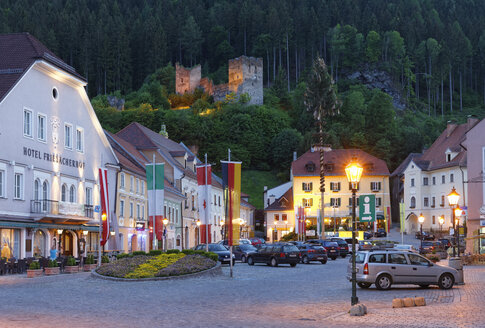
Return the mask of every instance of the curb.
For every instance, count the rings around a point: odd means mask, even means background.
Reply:
[[[216,266],[207,270],[202,271],[194,273],[177,276],[160,277],[146,278],[135,279],[121,278],[102,275],[97,273],[94,268],[91,272],[91,274],[94,278],[114,281],[131,282],[155,281],[165,280],[180,279],[185,279],[208,275],[222,275],[222,268],[220,263],[218,262]]]

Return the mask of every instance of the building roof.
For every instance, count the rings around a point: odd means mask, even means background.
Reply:
[[[459,166],[463,167],[467,165],[467,161],[466,150],[460,145],[465,141],[467,132],[477,124],[478,120],[471,118],[468,122],[460,125],[449,123],[447,127],[429,148],[421,154],[410,154],[399,166],[393,173],[393,175],[402,173],[409,164],[411,160],[423,171],[431,171],[450,167]],[[447,161],[446,151],[456,153],[456,155],[451,161]]]
[[[35,61],[39,60],[43,60],[63,70],[81,80],[86,81],[83,77],[76,72],[74,68],[68,65],[58,57],[33,36],[28,33],[12,33],[10,34],[0,34],[0,101],[8,93]]]
[[[271,197],[275,197],[275,201],[279,198],[284,194],[292,187],[293,183],[294,182],[290,181],[285,183],[268,190],[264,191],[264,192],[268,198]],[[265,206],[267,205],[265,204],[264,204]]]
[[[242,198],[241,197],[240,205],[244,207],[246,207],[250,209],[255,209],[255,207],[253,205],[246,201]]]
[[[291,188],[287,190],[284,194],[266,208],[265,211],[287,211],[294,210],[293,203],[293,189],[291,186]]]
[[[359,149],[333,149],[325,152],[324,163],[326,167],[325,172],[325,176],[345,176],[345,168],[355,156],[356,159],[364,168],[363,176],[389,175],[389,171],[386,162]],[[292,162],[292,172],[293,176],[320,176],[320,154],[318,150],[311,149],[302,155],[296,160]],[[311,171],[311,167],[313,167],[314,171]]]

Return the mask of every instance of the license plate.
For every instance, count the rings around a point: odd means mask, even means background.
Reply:
[[[334,250],[330,250],[330,252],[337,252]]]
[[[323,257],[317,257],[317,260],[323,260]]]
[[[289,255],[289,257],[296,257],[296,255],[292,254],[293,255]]]

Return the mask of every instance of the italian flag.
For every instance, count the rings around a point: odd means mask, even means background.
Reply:
[[[164,207],[164,163],[151,163],[146,165],[147,190],[148,192],[148,204],[149,226],[155,229],[156,239],[161,240],[163,236],[163,224],[162,220],[164,215],[163,211]],[[153,240],[153,234],[150,234],[150,239]]]
[[[224,195],[225,200],[226,222],[228,229],[228,245],[232,246],[235,245],[239,245],[240,233],[240,210],[241,188],[241,162],[235,162],[221,161],[222,167],[222,174]]]

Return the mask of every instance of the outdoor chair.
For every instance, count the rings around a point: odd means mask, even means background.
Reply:
[[[7,264],[5,259],[0,259],[0,275],[3,275],[7,273]]]
[[[44,268],[48,267],[49,259],[47,258],[41,257],[43,258],[39,259],[39,261],[41,268],[46,269]]]
[[[12,273],[16,272],[16,259],[14,258],[10,258],[8,261],[7,265],[7,269],[8,273]]]
[[[21,274],[26,272],[26,259],[19,259],[17,265],[17,273]]]

